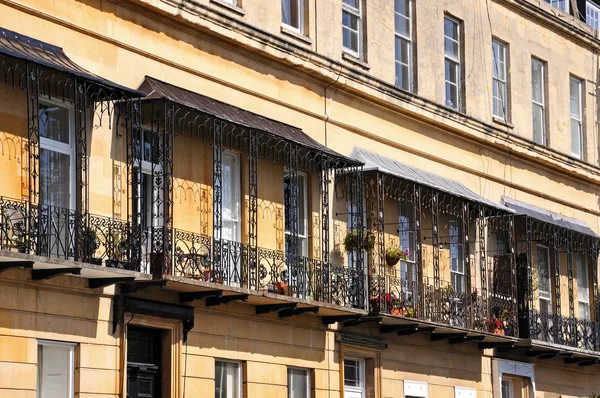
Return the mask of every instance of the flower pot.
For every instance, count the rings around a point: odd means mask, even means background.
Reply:
[[[98,258],[90,258],[88,261],[89,264],[98,265],[102,265],[102,259]]]
[[[393,308],[390,310],[390,314],[393,316],[403,316],[402,311],[400,308]]]
[[[386,254],[386,262],[388,266],[394,266],[400,261],[400,257],[398,256],[397,256]]]
[[[29,251],[27,247],[25,246],[19,246],[18,248],[18,252],[20,253],[27,254]]]

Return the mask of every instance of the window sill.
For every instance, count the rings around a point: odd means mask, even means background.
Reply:
[[[369,64],[364,62],[359,58],[352,54],[351,54],[344,50],[342,53],[342,58],[347,61],[363,68],[364,69],[369,70],[370,68]]]
[[[493,123],[504,127],[507,128],[512,129],[510,130],[514,129],[514,125],[513,125],[509,122],[501,119],[494,116],[493,119]]]
[[[281,29],[281,33],[285,35],[301,41],[305,44],[312,45],[313,41],[308,37],[282,24]]]
[[[228,10],[233,12],[241,16],[244,16],[246,12],[240,7],[236,5],[234,5],[223,0],[210,0],[210,3]]]

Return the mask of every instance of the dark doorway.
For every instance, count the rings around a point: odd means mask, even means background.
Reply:
[[[161,398],[161,331],[156,329],[143,328],[139,327],[127,327],[127,398]]]

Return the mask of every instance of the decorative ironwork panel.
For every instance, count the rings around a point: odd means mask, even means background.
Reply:
[[[40,84],[40,78],[38,66],[26,64],[26,83],[27,105],[28,129],[28,153],[27,172],[29,177],[28,182],[28,198],[30,209],[28,216],[26,228],[27,233],[26,238],[26,244],[30,253],[37,253],[38,247],[39,231],[37,230],[38,220],[36,219],[37,213],[33,208],[39,204],[40,151],[39,108]]]
[[[215,119],[213,133],[213,242],[214,248],[213,264],[216,274],[221,273],[222,269],[221,245],[222,243],[222,184],[223,180],[222,175],[223,169],[222,160],[223,150],[222,143],[222,122]]]
[[[258,261],[257,243],[258,241],[258,222],[257,218],[258,204],[258,132],[254,130],[250,130],[250,137],[248,157],[249,187],[249,200],[248,204],[249,208],[248,233],[249,252],[248,283],[248,288],[258,288],[260,281],[257,267]]]
[[[439,289],[440,283],[440,271],[439,234],[439,223],[438,192],[436,191],[431,193],[431,205],[432,231],[433,266],[434,276],[434,287]]]

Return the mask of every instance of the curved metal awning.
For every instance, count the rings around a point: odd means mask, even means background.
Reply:
[[[71,60],[65,53],[62,48],[22,34],[6,29],[0,27],[0,71],[4,69],[5,73],[15,73],[19,75],[24,74],[26,70],[24,66],[20,72],[16,66],[8,64],[3,58],[9,57],[14,59],[28,62],[82,79],[120,93],[121,97],[142,97],[146,95],[143,92],[123,86],[98,76],[86,70]],[[15,76],[19,80],[20,76]],[[106,98],[96,98],[102,100]]]
[[[139,89],[149,94],[143,99],[147,101],[156,100],[166,100],[184,107],[237,125],[269,134],[300,145],[309,150],[324,154],[334,159],[342,160],[347,166],[362,166],[361,162],[342,155],[321,144],[306,134],[299,128],[260,115],[220,101],[212,98],[159,80],[147,75]]]
[[[489,200],[475,193],[461,183],[414,167],[397,161],[393,159],[359,148],[354,148],[350,156],[355,159],[364,163],[364,171],[374,170],[427,187],[473,202],[479,203],[489,207],[504,211],[508,213],[515,213],[512,209]]]
[[[530,217],[542,222],[550,224],[595,238],[600,238],[585,222],[555,213],[553,213],[541,208],[503,196],[502,200],[505,205],[513,210],[516,214]]]

